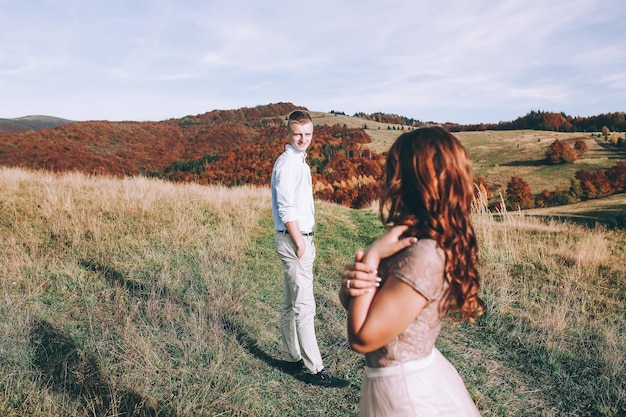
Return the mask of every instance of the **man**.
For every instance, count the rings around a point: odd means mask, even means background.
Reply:
[[[314,127],[310,115],[304,111],[296,110],[289,115],[287,124],[288,142],[285,150],[275,162],[271,179],[272,201],[272,213],[276,231],[275,246],[283,267],[283,283],[284,291],[281,309],[281,332],[284,349],[288,359],[287,370],[293,373],[302,372],[303,379],[308,383],[325,386],[344,386],[347,382],[334,377],[324,368],[315,333],[314,320],[316,306],[313,291],[313,265],[316,254],[315,246],[313,241],[315,220],[311,173],[305,159],[307,149],[312,141]]]

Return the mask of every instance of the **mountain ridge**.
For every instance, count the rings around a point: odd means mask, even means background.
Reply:
[[[17,133],[45,129],[60,126],[71,123],[75,121],[53,116],[41,115],[28,115],[16,118],[0,118],[0,134],[9,133]]]
[[[332,110],[328,112],[310,111],[314,113],[363,120],[363,124],[375,122],[388,125],[416,127],[433,124],[440,124],[452,132],[469,131],[500,130],[516,130],[527,129],[572,132],[599,132],[605,127],[614,132],[626,132],[626,113],[619,111],[607,113],[586,117],[574,117],[561,112],[534,110],[511,121],[503,121],[496,123],[461,124],[450,122],[423,121],[413,118],[400,115],[377,112],[370,114],[359,112],[351,116],[339,111]],[[0,118],[0,134],[39,130],[74,123],[87,123],[97,120],[81,121],[76,121],[48,115],[31,115],[15,118]],[[189,115],[179,118],[172,118],[160,121],[144,121],[143,123],[157,123],[169,120],[186,120],[192,118],[200,119],[204,116],[218,114],[220,118],[226,114],[234,114],[257,117],[275,117],[277,109],[282,110],[289,106],[302,109],[307,108],[283,102],[228,110],[214,110],[193,116]],[[105,122],[117,123],[115,121],[99,120]],[[242,120],[235,115],[234,119]],[[129,121],[139,123],[142,121]]]
[[[97,121],[75,122],[49,116],[28,116],[10,121],[28,123],[35,130],[0,134],[0,165],[49,170],[56,172],[68,171],[117,176],[143,175],[179,182],[196,182],[201,184],[244,185],[268,185],[273,162],[284,149],[285,118],[295,108],[309,111],[316,127],[316,138],[308,152],[316,195],[320,198],[357,208],[368,204],[378,195],[386,151],[399,134],[432,123],[379,113],[350,116],[337,112],[319,112],[289,103],[272,103],[255,107],[230,110],[216,110],[192,116],[155,122],[143,121]],[[610,158],[623,159],[624,139],[616,133],[604,135],[604,122],[625,123],[624,113],[614,113],[595,118],[592,123],[603,127],[604,143],[598,134],[569,132],[567,123],[575,120],[563,114],[532,112],[523,118],[487,131],[454,125],[443,125],[460,136],[466,136],[467,151],[476,156],[475,174],[484,178],[491,191],[504,193],[507,182],[513,176],[530,178],[529,184],[534,191],[553,188],[555,179],[562,180],[556,188],[568,189],[572,177],[579,169],[595,170],[611,168],[610,161],[598,160],[602,156],[595,151],[579,164],[571,164],[562,167],[544,166],[546,147],[558,137],[568,141],[584,140],[596,148],[610,148]],[[544,127],[530,138],[521,132],[532,132],[534,126]],[[56,127],[36,129],[46,123],[62,123]],[[502,155],[510,153],[508,170]]]

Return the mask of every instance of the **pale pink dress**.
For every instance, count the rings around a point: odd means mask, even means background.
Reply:
[[[366,366],[361,388],[360,417],[382,417],[409,416],[416,417],[437,416],[472,417],[480,415],[463,382],[455,368],[447,361],[435,347],[435,342],[440,331],[442,318],[437,307],[445,289],[443,275],[445,256],[434,240],[424,239],[382,262],[379,268],[383,282],[391,275],[408,284],[427,299],[427,304],[415,321],[410,324],[402,333],[384,347],[365,355]]]

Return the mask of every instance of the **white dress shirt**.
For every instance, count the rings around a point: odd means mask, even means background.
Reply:
[[[274,164],[271,181],[272,201],[272,213],[276,231],[285,231],[287,222],[297,221],[302,232],[307,233],[312,232],[315,224],[314,213],[314,205],[311,173],[310,168],[305,160],[307,153],[299,151],[294,147],[287,143],[285,150],[279,157]]]

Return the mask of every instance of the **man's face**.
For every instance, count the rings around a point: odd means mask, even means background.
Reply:
[[[308,122],[304,124],[295,123],[291,123],[288,134],[289,144],[301,152],[305,152],[309,146],[312,140],[313,136],[313,131],[314,127],[312,122]]]

